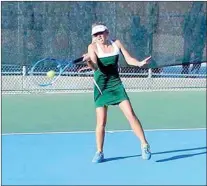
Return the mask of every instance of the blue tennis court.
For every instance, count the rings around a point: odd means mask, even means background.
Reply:
[[[93,164],[91,161],[95,151],[94,140],[95,136],[94,132],[62,133],[38,134],[22,134],[4,135],[2,139],[2,170],[3,168],[2,181],[2,185],[71,185],[75,184],[94,185],[108,184],[113,185],[123,184],[130,185],[195,185],[204,185],[206,182],[206,129],[187,130],[155,130],[145,131],[151,145],[152,155],[151,160],[147,161],[142,160],[141,155],[139,142],[135,136],[131,131],[109,132],[106,135],[105,152],[105,162],[98,164]]]

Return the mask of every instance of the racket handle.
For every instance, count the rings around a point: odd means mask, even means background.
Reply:
[[[84,57],[82,57],[75,59],[73,62],[73,64],[77,63],[82,62]]]

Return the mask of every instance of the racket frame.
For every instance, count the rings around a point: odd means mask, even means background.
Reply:
[[[57,68],[60,70],[56,73],[58,73],[58,75],[54,77],[51,81],[52,82],[46,83],[38,83],[39,86],[44,87],[50,86],[53,85],[62,74],[69,66],[74,65],[78,63],[83,62],[83,57],[78,57],[80,58],[77,58],[73,60],[68,61],[64,60],[60,60],[53,58],[44,58],[36,62],[32,67],[29,74],[33,75],[34,71],[34,70],[38,64],[46,60],[51,61],[51,60],[56,62],[57,64]],[[67,65],[64,65],[65,64]]]

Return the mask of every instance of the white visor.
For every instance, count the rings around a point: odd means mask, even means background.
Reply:
[[[105,26],[103,25],[96,25],[96,26],[92,28],[92,32],[91,35],[93,35],[100,32],[103,32],[109,29]]]

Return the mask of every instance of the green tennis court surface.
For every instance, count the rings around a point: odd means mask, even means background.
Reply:
[[[106,138],[104,151],[105,155],[105,162],[98,164],[93,164],[91,161],[95,151],[95,114],[92,94],[59,94],[37,95],[3,95],[2,100],[2,128],[3,132],[2,141],[2,185],[75,185],[79,184],[86,185],[168,185],[205,185],[206,181],[206,122],[205,91],[186,91],[184,92],[149,92],[129,93],[135,111],[141,120],[151,147],[152,157],[149,161],[141,160],[140,144],[133,132],[125,130],[130,129],[128,123],[118,108],[112,106],[109,110],[109,116],[107,129]],[[122,130],[120,133],[116,130]]]
[[[94,130],[96,121],[95,114],[95,110],[93,102],[93,95],[90,93],[79,94],[53,94],[31,95],[2,95],[2,129],[3,133],[30,133],[53,132],[84,131],[90,131]],[[136,113],[142,122],[144,129],[165,129],[196,128],[201,128],[206,127],[206,95],[205,91],[178,91],[168,92],[162,91],[164,92],[148,92],[128,93]],[[109,114],[107,126],[107,130],[129,130],[130,126],[118,107],[109,107]]]

